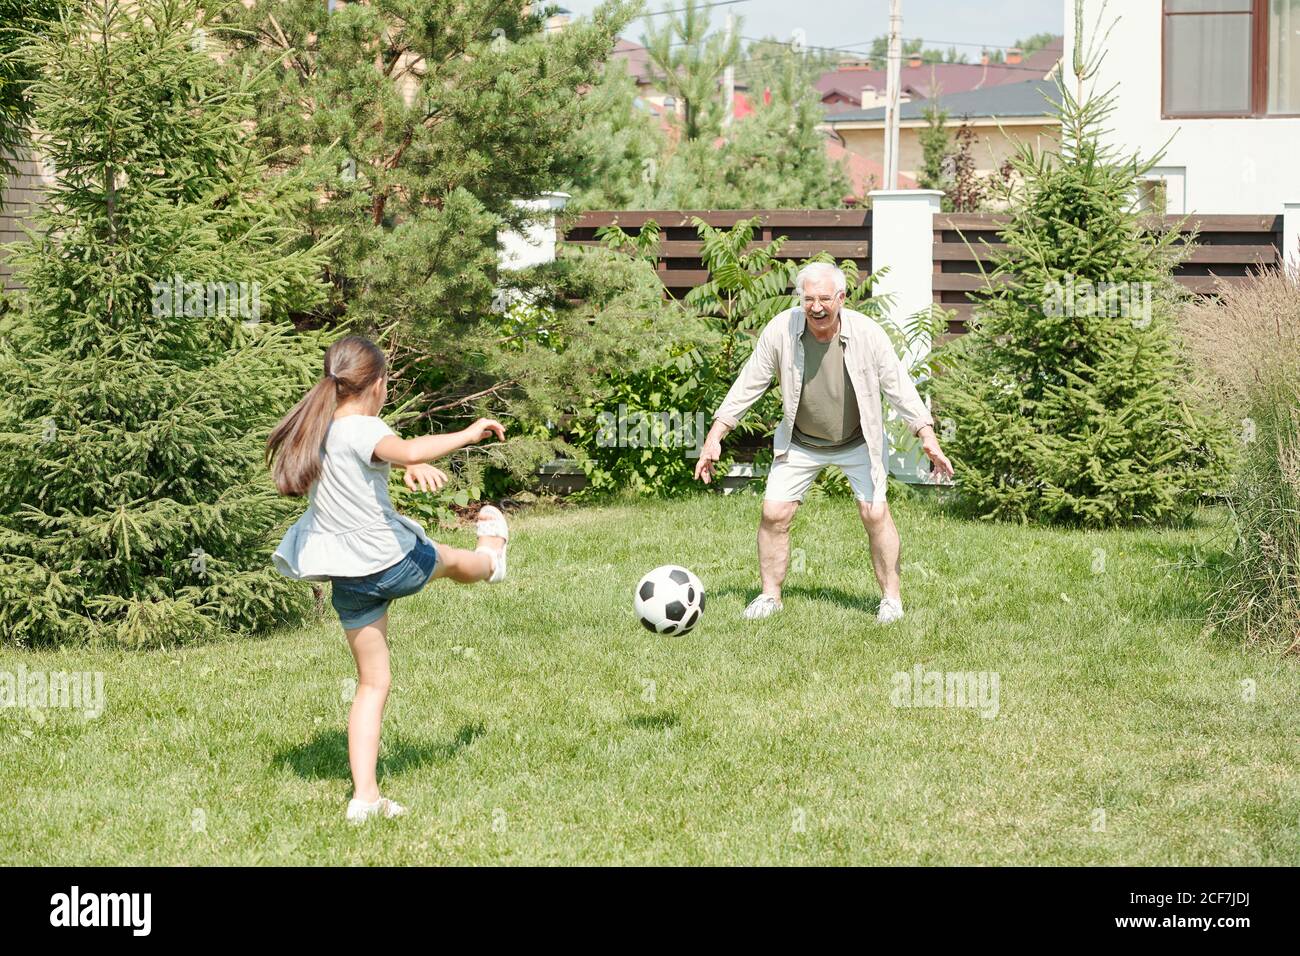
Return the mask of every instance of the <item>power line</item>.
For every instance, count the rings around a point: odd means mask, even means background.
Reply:
[[[715,0],[712,2],[697,4],[695,8],[697,10],[707,9],[715,7],[732,5],[749,2],[751,0]],[[686,12],[691,8],[679,8],[659,11],[651,13],[642,14],[638,19],[645,19],[651,17],[664,15],[681,12]]]

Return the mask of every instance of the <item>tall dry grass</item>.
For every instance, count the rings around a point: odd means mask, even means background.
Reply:
[[[1181,323],[1183,334],[1192,353],[1211,376],[1234,412],[1243,412],[1250,405],[1257,388],[1274,374],[1295,373],[1300,357],[1300,287],[1295,279],[1278,270],[1266,270],[1248,282],[1234,284],[1220,283],[1218,298],[1195,301],[1186,306]]]
[[[1226,411],[1240,421],[1241,459],[1227,497],[1237,531],[1216,592],[1214,624],[1239,631],[1246,643],[1273,646],[1291,653],[1300,649],[1300,282],[1282,271],[1268,271],[1249,282],[1221,286],[1218,298],[1188,305],[1181,324],[1189,349],[1209,375]]]

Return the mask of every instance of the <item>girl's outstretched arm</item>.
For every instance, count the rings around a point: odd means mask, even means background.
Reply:
[[[376,444],[372,455],[373,459],[385,461],[402,466],[413,465],[438,459],[469,445],[477,443],[494,434],[498,440],[504,440],[504,427],[495,419],[481,418],[461,431],[444,434],[423,436],[411,439],[403,439],[392,435],[384,437]]]

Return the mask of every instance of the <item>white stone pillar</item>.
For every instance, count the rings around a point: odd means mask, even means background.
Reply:
[[[1300,202],[1289,202],[1284,204],[1282,242],[1283,240],[1282,259],[1289,273],[1294,277],[1300,277]]]
[[[554,260],[556,245],[555,221],[557,212],[565,207],[570,195],[562,192],[546,192],[536,199],[526,200],[511,200],[516,207],[530,211],[533,215],[522,233],[515,230],[502,230],[498,232],[499,264],[501,269],[516,270]]]
[[[522,232],[512,229],[498,230],[498,268],[503,271],[515,271],[555,260],[556,247],[556,215],[571,197],[564,192],[545,192],[535,199],[527,200],[516,199],[511,202],[518,208],[529,210],[531,215]],[[530,299],[530,295],[514,289],[497,288],[492,308],[494,312],[506,313],[516,302]]]
[[[875,284],[875,294],[893,297],[884,315],[899,331],[904,330],[910,318],[933,304],[933,271],[934,215],[941,211],[941,190],[878,190],[870,192],[872,215],[872,229],[870,243],[870,266],[873,274],[886,267],[888,271]],[[917,446],[908,455],[891,448],[889,465],[891,472],[903,480],[917,483],[928,470],[928,463]],[[930,342],[923,341],[914,344],[904,361],[905,367],[928,354]],[[896,413],[890,409],[890,420],[894,420]]]

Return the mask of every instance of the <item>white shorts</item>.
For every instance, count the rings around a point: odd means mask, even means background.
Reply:
[[[871,473],[870,445],[865,441],[858,445],[840,449],[814,450],[792,441],[785,456],[774,459],[766,484],[765,499],[775,501],[802,501],[808,489],[827,465],[836,465],[846,476],[858,501],[872,502],[876,500],[874,484]],[[879,499],[884,500],[883,489]]]

